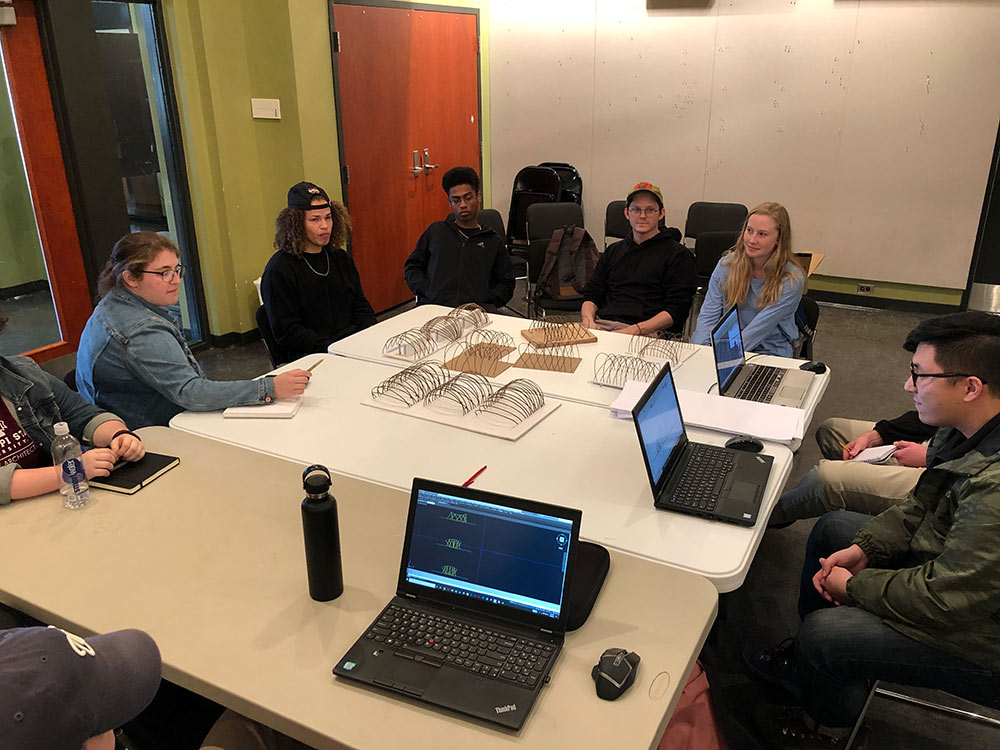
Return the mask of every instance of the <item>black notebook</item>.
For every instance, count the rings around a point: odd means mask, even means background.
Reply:
[[[108,477],[95,477],[89,480],[89,487],[127,494],[133,494],[179,464],[180,458],[151,452],[146,452],[145,456],[137,462],[120,461]]]

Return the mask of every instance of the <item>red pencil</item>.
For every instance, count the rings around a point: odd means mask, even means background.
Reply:
[[[477,471],[464,483],[463,483],[462,487],[467,487],[471,485],[477,477],[483,473],[486,469],[488,467],[484,465],[482,468]]]

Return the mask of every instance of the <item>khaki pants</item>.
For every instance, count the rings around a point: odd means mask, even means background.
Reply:
[[[873,428],[874,423],[840,418],[832,418],[823,422],[817,430],[816,439],[825,458],[792,489],[785,492],[770,519],[770,523],[783,523],[799,519],[817,517],[833,510],[846,510],[875,515],[903,501],[915,485],[924,469],[901,466],[891,458],[884,465],[842,460],[843,446]]]

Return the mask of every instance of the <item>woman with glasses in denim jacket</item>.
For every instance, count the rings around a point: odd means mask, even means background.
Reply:
[[[94,446],[84,452],[82,459],[87,478],[108,475],[118,459],[137,461],[146,454],[141,440],[116,416],[89,403],[60,380],[42,369],[31,358],[19,356],[0,356],[0,438],[0,507],[16,499],[28,498],[58,490],[62,480],[60,468],[52,465],[48,450],[55,436],[54,427],[57,422],[66,422],[72,435],[85,445]],[[0,333],[6,328],[7,316],[0,309]]]
[[[310,376],[306,370],[297,369],[255,380],[216,381],[206,378],[166,308],[177,303],[185,267],[179,264],[179,251],[170,239],[154,232],[136,232],[119,239],[98,282],[103,296],[85,326],[77,355],[77,383],[81,394],[93,403],[123,416],[132,426],[165,425],[180,411],[211,411],[233,406],[263,405],[278,399],[303,393]]]
[[[803,294],[805,275],[792,254],[790,221],[787,210],[779,203],[765,202],[754,208],[748,216],[736,245],[721,258],[711,276],[703,305],[698,316],[696,329],[691,338],[692,343],[707,345],[711,343],[711,331],[721,318],[722,314],[734,305],[738,305],[744,350],[785,357],[793,357],[793,343],[798,337],[795,314]]]

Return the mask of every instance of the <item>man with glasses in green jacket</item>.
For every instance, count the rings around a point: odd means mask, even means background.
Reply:
[[[928,319],[910,333],[903,347],[913,353],[910,372],[904,383],[923,422],[939,428],[928,447],[926,468],[907,500],[875,517],[844,511],[828,513],[817,522],[809,538],[799,597],[800,628],[794,642],[777,649],[745,653],[752,673],[788,689],[799,698],[802,707],[759,706],[754,718],[763,734],[778,748],[844,747],[876,680],[944,690],[978,702],[996,705],[1000,687],[1000,316],[975,311]]]

